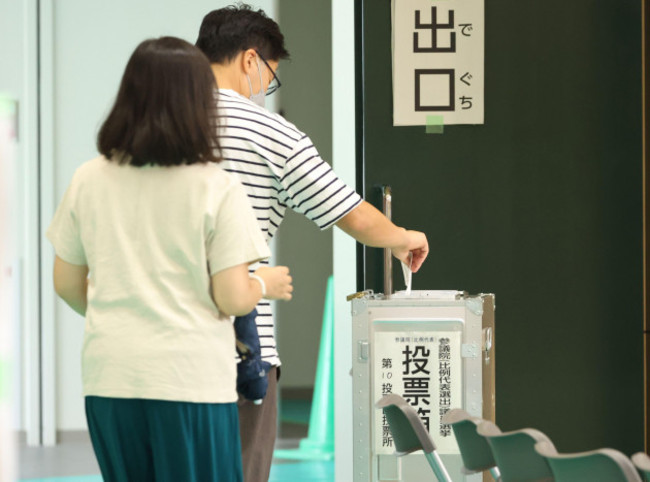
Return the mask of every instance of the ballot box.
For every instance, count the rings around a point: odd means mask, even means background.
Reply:
[[[442,423],[441,418],[449,409],[462,408],[472,415],[493,421],[495,410],[494,375],[495,364],[494,335],[494,320],[495,300],[492,294],[470,295],[461,291],[424,291],[398,292],[388,296],[367,291],[352,296],[352,362],[353,392],[354,482],[400,481],[417,482],[436,479],[422,452],[397,457],[383,412],[374,405],[385,394],[394,393],[402,396],[412,405],[431,434],[440,457],[453,481],[483,481],[482,474],[466,475],[461,472],[462,460],[451,427]]]

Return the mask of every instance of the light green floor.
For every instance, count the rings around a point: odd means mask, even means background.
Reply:
[[[269,482],[293,482],[297,481],[312,482],[334,482],[334,461],[322,462],[312,462],[285,463],[272,466]]]

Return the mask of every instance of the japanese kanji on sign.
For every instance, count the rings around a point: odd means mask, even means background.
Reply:
[[[413,406],[431,435],[440,453],[458,453],[458,448],[450,427],[441,423],[442,416],[452,408],[456,408],[462,406],[462,377],[461,332],[376,332],[375,337],[375,360],[374,399],[378,400],[384,395],[390,393],[398,394]],[[376,411],[375,427],[381,427],[381,432],[375,435],[375,453],[392,454],[395,450],[386,419],[382,411]]]
[[[426,0],[392,0],[393,92],[393,126],[426,125],[433,119],[442,124],[484,124],[484,0],[448,0],[441,2]]]

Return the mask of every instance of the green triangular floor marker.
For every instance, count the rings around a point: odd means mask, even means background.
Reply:
[[[331,460],[334,456],[334,398],[333,355],[333,322],[334,312],[333,275],[328,280],[325,301],[315,384],[309,423],[308,437],[301,440],[298,449],[289,449],[275,450],[274,457],[281,459],[310,460]]]

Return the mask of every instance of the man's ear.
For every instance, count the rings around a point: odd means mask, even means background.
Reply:
[[[244,51],[241,57],[242,69],[248,76],[257,72],[257,53],[253,47]]]

